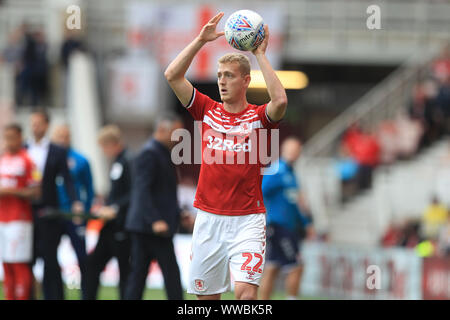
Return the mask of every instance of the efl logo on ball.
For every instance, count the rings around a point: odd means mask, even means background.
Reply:
[[[236,49],[244,51],[251,51],[257,48],[261,44],[265,37],[263,20],[261,16],[255,12],[250,10],[239,10],[230,15],[225,24],[225,37],[229,44]]]

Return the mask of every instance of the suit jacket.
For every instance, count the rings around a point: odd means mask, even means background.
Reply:
[[[125,221],[129,206],[132,183],[131,165],[130,164],[129,156],[125,148],[116,158],[113,163],[110,170],[110,191],[104,205],[114,206],[118,209],[116,218],[111,220],[106,223],[105,227],[113,226],[114,230],[118,232],[124,231]]]
[[[172,236],[178,229],[180,217],[180,210],[177,197],[177,179],[175,167],[171,160],[170,151],[163,145],[155,139],[150,139],[145,145],[134,161],[133,169],[135,177],[133,183],[130,206],[126,222],[126,230],[140,233],[153,234],[152,227],[152,223],[158,220],[164,220],[169,226],[169,236]]]
[[[77,196],[68,167],[67,160],[67,153],[65,149],[54,144],[50,143],[41,183],[41,191],[42,193],[40,199],[34,202],[33,206],[36,210],[44,207],[59,208],[59,202],[57,186],[57,178],[60,177],[64,179],[64,183],[66,187],[68,195],[72,202],[77,200]]]

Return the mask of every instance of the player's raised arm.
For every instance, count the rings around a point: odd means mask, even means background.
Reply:
[[[184,106],[188,105],[193,93],[193,85],[184,77],[193,59],[197,53],[203,46],[206,42],[213,41],[219,37],[224,35],[224,32],[217,32],[216,29],[218,23],[225,13],[220,12],[209,21],[202,29],[199,35],[184,49],[181,52],[168,66],[164,74],[170,86],[180,101]]]
[[[285,90],[265,54],[266,49],[268,44],[269,34],[268,26],[266,24],[264,27],[265,33],[265,37],[262,43],[252,52],[255,56],[257,60],[266,83],[269,95],[271,99],[267,107],[267,113],[269,117],[273,121],[278,121],[282,119],[285,114],[288,101],[287,96]]]

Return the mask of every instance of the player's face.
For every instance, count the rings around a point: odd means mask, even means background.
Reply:
[[[100,143],[100,147],[101,147],[103,152],[107,158],[112,159],[114,159],[116,156],[117,150],[118,148],[116,143],[110,142],[102,142],[104,143]]]
[[[235,62],[231,62],[229,63],[219,63],[218,72],[218,82],[220,97],[223,102],[232,103],[239,101],[246,93],[246,91],[250,82],[250,75],[242,75],[241,71],[239,67],[239,63]]]
[[[33,136],[37,139],[39,139],[43,137],[46,133],[48,128],[48,124],[43,116],[39,114],[33,114],[31,117],[31,127],[33,134]]]
[[[169,146],[171,147],[171,148],[177,144],[178,144],[178,141],[172,141],[172,134],[175,130],[183,128],[183,123],[180,121],[176,121],[172,126],[169,132],[168,139]]]
[[[58,128],[55,132],[54,137],[53,135],[53,140],[55,143],[60,145],[66,148],[68,148],[70,145],[71,138],[70,137],[70,132],[68,128],[64,127],[60,128]]]
[[[13,129],[7,129],[4,131],[4,135],[5,147],[8,152],[14,153],[18,151],[22,148],[22,136],[20,133]]]
[[[296,161],[299,157],[300,156],[302,147],[300,142],[296,140],[293,140],[289,139],[284,142],[282,146],[282,156],[287,162],[292,163]]]

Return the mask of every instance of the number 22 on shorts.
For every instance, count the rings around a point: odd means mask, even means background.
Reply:
[[[250,271],[252,270],[253,272],[262,273],[262,269],[260,269],[261,264],[262,266],[263,261],[263,257],[261,254],[257,253],[251,254],[253,253],[247,252],[243,252],[242,255],[243,257],[247,258],[245,262],[242,264],[241,269],[241,270],[246,271]],[[247,265],[252,261],[253,257],[253,254],[255,258],[259,259],[259,261],[255,264],[253,268]]]

